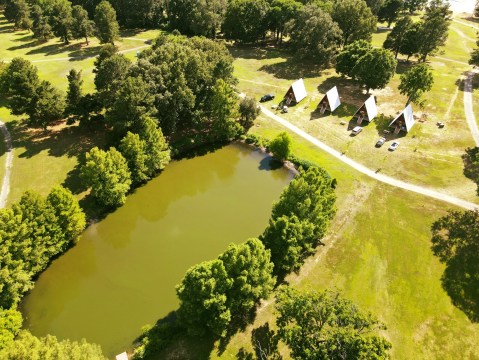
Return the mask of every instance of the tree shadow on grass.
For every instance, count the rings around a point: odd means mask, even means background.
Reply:
[[[279,58],[290,56],[284,49],[279,49],[276,47],[271,46],[269,47],[258,47],[256,46],[235,44],[228,46],[228,50],[234,58],[250,59],[259,60]]]
[[[73,58],[69,60],[71,61],[80,61],[86,58],[93,57],[97,56],[102,46],[101,45],[84,47],[82,47],[87,45],[85,44],[78,44],[81,46],[76,50],[69,53],[68,52],[68,57],[72,57]]]
[[[287,54],[285,61],[278,62],[273,64],[266,64],[262,66],[259,70],[264,71],[271,74],[277,78],[281,79],[296,80],[302,78],[311,78],[319,76],[324,69],[322,66],[314,64],[310,62],[298,60]]]
[[[80,51],[82,46],[82,43],[69,44],[65,44],[62,42],[57,42],[57,43],[45,45],[37,48],[33,49],[26,53],[26,55],[30,55],[41,54],[48,56],[57,55],[62,53]]]
[[[60,122],[49,130],[45,131],[41,129],[29,127],[25,121],[13,121],[8,124],[12,134],[14,148],[25,148],[24,152],[17,156],[24,158],[30,158],[47,149],[50,156],[59,157],[65,156],[72,157],[77,157],[85,153],[95,146],[103,146],[106,142],[106,132],[102,124],[98,125],[95,129],[88,129],[85,127],[75,126],[67,126]]]
[[[452,258],[447,262],[445,270],[441,279],[443,288],[445,289],[451,299],[452,303],[458,308],[465,313],[469,320],[476,323],[479,322],[479,256],[472,254],[462,254]]]
[[[397,74],[403,74],[409,70],[417,64],[416,62],[402,60],[398,60],[396,71]]]

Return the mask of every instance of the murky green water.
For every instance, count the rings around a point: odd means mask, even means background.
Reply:
[[[36,335],[53,334],[60,338],[81,339],[100,344],[107,355],[113,355],[125,350],[140,332],[140,328],[147,323],[153,324],[178,306],[174,288],[189,267],[202,261],[214,258],[232,242],[240,242],[260,234],[267,224],[272,204],[293,176],[284,169],[270,170],[268,157],[240,145],[231,145],[211,154],[170,164],[161,175],[129,197],[126,204],[101,222],[88,228],[77,245],[56,261],[40,276],[33,291],[23,301],[24,325]]]

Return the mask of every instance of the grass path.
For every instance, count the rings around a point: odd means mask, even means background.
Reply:
[[[13,148],[11,136],[8,129],[4,123],[0,121],[0,129],[3,134],[5,146],[5,150],[7,154],[5,162],[5,172],[3,177],[1,190],[0,195],[0,209],[5,207],[10,189],[10,181],[11,171],[13,160]]]
[[[259,106],[264,114],[273,120],[279,123],[303,138],[356,170],[376,180],[402,189],[420,194],[458,206],[469,210],[478,209],[479,211],[479,205],[423,187],[405,182],[379,173],[380,169],[374,171],[344,155],[344,154],[334,149],[282,118],[262,106]]]

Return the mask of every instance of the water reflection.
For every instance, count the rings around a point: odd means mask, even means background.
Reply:
[[[107,354],[111,355],[124,349],[139,333],[141,326],[154,322],[176,308],[177,304],[174,288],[189,267],[204,260],[214,258],[232,242],[241,242],[262,232],[267,223],[272,203],[293,176],[284,169],[257,171],[265,156],[240,145],[232,145],[201,157],[173,163],[158,177],[129,197],[127,203],[104,220],[86,230],[79,244],[59,259],[38,279],[35,288],[23,303],[23,311],[26,318],[25,325],[36,335],[54,334],[61,338],[79,339],[85,337],[89,341],[101,344]]]

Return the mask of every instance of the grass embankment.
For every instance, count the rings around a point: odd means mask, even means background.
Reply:
[[[377,315],[388,327],[384,334],[393,344],[392,359],[479,359],[479,324],[472,324],[466,316],[452,305],[440,282],[443,267],[430,251],[430,224],[450,208],[443,203],[377,183],[359,174],[325,154],[303,140],[293,136],[295,153],[307,159],[322,164],[338,181],[338,213],[333,221],[325,242],[326,246],[319,249],[316,255],[308,260],[299,274],[286,278],[292,287],[317,289],[336,288],[363,308]],[[271,299],[260,311],[254,324],[232,338],[225,350],[218,354],[218,343],[211,353],[211,359],[233,359],[242,347],[252,352],[251,331],[265,323],[274,324],[273,303]],[[281,129],[268,119],[261,118],[253,132],[269,137],[275,136]]]
[[[93,147],[104,144],[104,137],[98,134],[93,135],[75,126],[69,126],[61,125],[50,127],[46,134],[41,130],[28,129],[22,123],[24,117],[14,116],[4,107],[4,103],[0,103],[0,119],[8,125],[14,141],[14,156],[11,183],[11,191],[8,199],[8,203],[16,202],[25,190],[33,189],[45,195],[56,185],[65,183],[73,190],[78,190],[78,180],[76,168],[78,164],[78,157]],[[40,42],[33,38],[32,33],[27,31],[13,31],[13,27],[5,19],[1,13],[0,18],[0,60],[10,60],[15,57],[22,57],[33,62],[38,69],[40,78],[48,80],[62,91],[66,91],[68,84],[66,76],[71,69],[82,70],[82,77],[84,81],[83,89],[85,93],[94,91],[93,57],[87,58],[81,57],[95,56],[101,48],[97,38],[91,38],[89,47],[84,40],[74,40],[68,45],[63,44],[57,37],[46,42]],[[146,31],[127,31],[122,34],[123,38],[116,43],[120,51],[124,51],[126,56],[133,60],[137,54],[135,49],[145,45],[145,40],[154,39],[158,34],[160,30],[150,30]],[[5,153],[0,151],[0,180],[4,173]]]
[[[467,65],[443,59],[466,62],[469,56],[468,51],[474,45],[470,39],[472,29],[465,26],[459,30],[468,38],[460,37],[455,30],[456,23],[452,23],[448,42],[443,54],[431,58],[429,62],[433,70],[435,81],[433,88],[425,97],[427,106],[422,110],[413,105],[418,120],[410,133],[399,138],[401,144],[398,151],[391,153],[386,150],[394,136],[388,136],[386,144],[378,150],[373,146],[390,122],[405,105],[407,99],[397,91],[400,74],[407,70],[414,63],[405,63],[404,59],[399,63],[396,74],[386,89],[371,92],[377,96],[380,116],[370,124],[362,124],[366,129],[356,137],[350,137],[350,131],[356,124],[350,121],[353,114],[367,97],[352,81],[338,76],[333,69],[321,70],[309,64],[296,60],[286,53],[273,48],[257,49],[235,47],[231,50],[236,59],[235,64],[236,74],[240,81],[238,87],[240,91],[257,98],[266,93],[276,94],[276,100],[269,105],[278,104],[291,83],[303,76],[309,96],[288,113],[281,116],[325,142],[366,166],[402,180],[433,188],[470,201],[478,201],[475,192],[475,185],[468,179],[463,176],[463,164],[461,158],[465,148],[474,145],[464,115],[462,81],[463,74],[471,68]],[[334,85],[338,87],[343,105],[332,115],[320,116],[315,110],[323,94]],[[385,36],[385,31],[374,35],[375,42],[380,43]],[[439,121],[447,123],[445,129],[439,129],[435,124]]]

